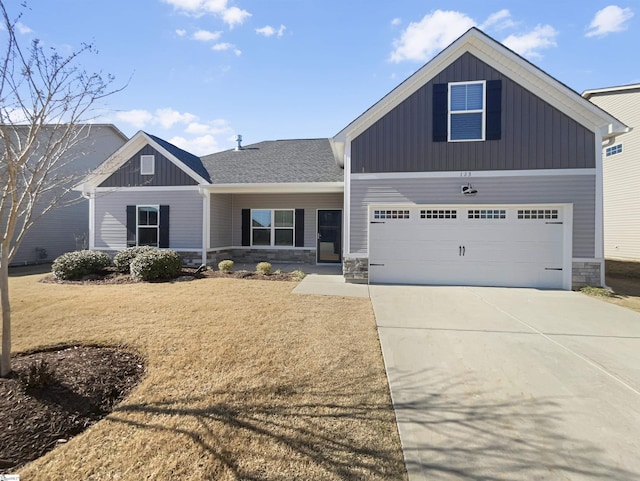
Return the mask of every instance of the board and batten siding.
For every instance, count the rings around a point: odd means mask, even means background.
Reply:
[[[317,240],[317,209],[343,209],[343,193],[310,193],[308,194],[233,194],[233,246],[241,246],[242,209],[304,209],[304,247],[316,249]]]
[[[595,164],[595,134],[516,83],[507,76],[468,53],[466,53],[353,140],[351,146],[351,173],[505,170],[538,169],[594,168]],[[433,142],[433,121],[432,98],[434,84],[476,80],[502,80],[501,140],[463,142]]]
[[[147,145],[128,160],[104,181],[99,187],[120,187],[143,186],[156,186],[197,185],[196,181],[181,169],[151,146]],[[140,155],[154,155],[155,160],[154,175],[140,175]]]
[[[538,204],[573,203],[573,257],[594,258],[595,214],[595,175],[567,176],[513,177],[440,178],[425,179],[379,180],[353,179],[351,185],[351,195],[350,254],[366,254],[368,247],[368,204],[474,204],[478,205],[495,204]],[[470,179],[474,189],[479,190],[476,196],[463,196],[460,192],[461,185],[465,184]]]
[[[169,247],[175,249],[198,250],[202,248],[202,212],[203,204],[202,199],[197,190],[175,192],[165,191],[138,192],[122,190],[113,192],[97,192],[95,202],[95,249],[121,250],[127,248],[126,211],[126,205],[170,205]]]
[[[232,240],[232,209],[233,203],[232,194],[210,194],[210,247],[214,248],[229,247],[233,245]]]
[[[590,101],[602,108],[629,126],[633,127],[632,131],[616,139],[615,144],[622,143],[622,152],[608,157],[603,154],[603,203],[604,225],[604,253],[606,258],[640,261],[640,93],[640,88],[628,90],[594,94],[590,97]]]

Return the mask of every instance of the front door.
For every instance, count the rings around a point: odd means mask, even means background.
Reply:
[[[317,263],[341,263],[341,258],[342,236],[341,232],[342,220],[342,210],[318,210]]]

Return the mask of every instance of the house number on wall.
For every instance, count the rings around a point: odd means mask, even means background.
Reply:
[[[460,177],[470,177],[472,176],[472,172],[470,171],[462,171],[464,172],[460,172]]]

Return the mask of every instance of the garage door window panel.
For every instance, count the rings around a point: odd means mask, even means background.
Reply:
[[[410,210],[374,210],[374,219],[378,220],[391,219],[410,219]]]
[[[468,212],[468,219],[493,219],[497,220],[502,219],[506,219],[506,210],[502,209],[495,210],[489,209],[469,209]]]
[[[457,219],[457,210],[420,210],[420,219]]]

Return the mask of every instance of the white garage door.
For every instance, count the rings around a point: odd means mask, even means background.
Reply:
[[[565,288],[563,249],[565,228],[562,206],[413,206],[389,208],[372,207],[370,211],[369,252],[369,278],[372,283],[499,286],[553,288]]]

